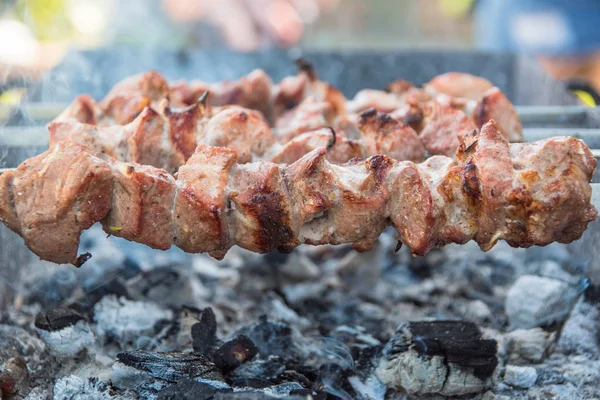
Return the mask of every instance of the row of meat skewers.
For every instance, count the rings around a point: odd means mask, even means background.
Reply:
[[[99,103],[82,95],[50,125],[50,150],[24,162],[17,169],[0,175],[0,220],[23,237],[29,248],[40,257],[53,262],[80,265],[86,258],[77,254],[81,232],[100,221],[107,233],[163,250],[175,245],[188,252],[208,252],[219,259],[234,245],[263,254],[274,249],[288,251],[301,244],[352,243],[357,250],[368,250],[386,227],[393,226],[398,232],[398,240],[419,256],[438,246],[475,240],[485,251],[502,239],[514,246],[546,245],[554,241],[566,243],[578,239],[598,213],[590,201],[590,182],[597,163],[584,142],[563,136],[532,143],[522,143],[522,129],[513,107],[499,90],[483,79],[461,74],[445,74],[419,89],[403,81],[394,82],[387,91],[364,91],[348,102],[333,86],[319,80],[312,69],[303,62],[300,73],[275,85],[259,70],[235,82],[207,84],[197,82],[168,84],[158,73],[146,73],[121,82]]]

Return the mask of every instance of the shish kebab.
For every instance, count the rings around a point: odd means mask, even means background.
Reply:
[[[214,106],[213,95],[206,98],[207,91],[200,95],[203,101],[194,103],[183,109],[173,108],[169,95],[177,105],[190,103],[192,94],[181,95],[182,90],[191,90],[195,96],[199,84],[188,86],[181,84],[169,87],[165,79],[154,71],[128,78],[116,85],[99,105],[88,96],[80,96],[49,126],[51,143],[69,138],[94,147],[97,152],[125,161],[132,161],[163,168],[172,173],[191,156],[198,143],[232,148],[238,152],[238,162],[266,159],[274,162],[291,163],[316,147],[329,146],[328,159],[339,164],[356,157],[385,154],[399,160],[422,161],[427,154],[453,156],[459,144],[458,132],[468,132],[479,127],[465,113],[456,108],[456,104],[466,104],[466,100],[438,93],[437,98],[452,99],[452,104],[429,100],[421,104],[404,97],[429,98],[434,89],[418,89],[398,81],[391,85],[393,91],[404,95],[395,99],[397,106],[405,105],[394,112],[397,118],[377,112],[374,107],[359,113],[341,114],[345,100],[340,92],[327,83],[318,80],[311,67],[304,64],[298,76],[285,78],[274,88],[268,76],[261,71],[256,71],[238,81],[199,85],[215,91],[218,106]],[[496,115],[505,120],[505,130],[511,140],[522,141],[521,126],[512,106],[501,92],[484,79],[465,74],[450,73],[436,77],[427,87],[434,87],[452,93],[450,82],[460,82],[467,96],[480,97],[477,116]],[[392,111],[390,94],[382,91],[361,91],[350,108],[358,112],[368,105]],[[282,108],[295,107],[282,113],[273,132],[258,112],[240,107],[224,106],[230,102],[263,110],[263,114],[281,113]],[[124,129],[115,128],[115,123],[124,123],[134,118]],[[336,127],[329,131],[330,122]]]
[[[190,83],[178,82],[170,86],[160,74],[152,71],[127,78],[115,85],[106,97],[98,103],[87,95],[80,95],[55,121],[75,121],[97,125],[129,124],[148,106],[159,112],[165,98],[169,98],[169,106],[182,108],[193,106],[201,95],[207,91],[211,93],[204,116],[209,117],[220,112],[224,106],[235,105],[260,111],[272,127],[279,143],[285,143],[303,133],[331,126],[339,131],[347,128],[356,131],[355,127],[358,114],[371,108],[387,113],[416,130],[429,154],[439,154],[453,156],[458,146],[457,131],[461,129],[477,129],[490,119],[495,119],[512,142],[524,141],[521,123],[513,106],[499,89],[483,78],[461,73],[448,73],[434,78],[422,88],[417,88],[405,81],[397,81],[389,85],[388,91],[364,90],[358,93],[353,100],[347,101],[339,90],[327,83],[319,80],[311,66],[303,61],[299,75],[285,78],[275,86],[263,70],[257,70],[236,81],[227,81],[211,84],[195,81]],[[461,90],[462,98],[456,95]]]
[[[303,243],[316,245],[351,243],[357,251],[369,250],[386,227],[393,226],[398,232],[397,240],[419,255],[449,243],[463,244],[474,239],[485,252],[500,239],[515,247],[543,246],[553,242],[569,243],[580,238],[590,222],[596,219],[598,211],[590,202],[592,193],[590,182],[597,162],[583,141],[566,137],[551,138],[535,142],[510,144],[493,119],[478,130],[459,135],[460,143],[455,159],[435,155],[421,164],[394,160],[382,154],[340,165],[326,161],[326,148],[315,149],[290,165],[262,161],[243,164],[237,163],[237,153],[229,148],[200,145],[174,177],[164,170],[149,166],[100,158],[91,148],[72,141],[59,141],[45,152],[0,175],[0,220],[22,237],[29,248],[42,259],[58,263],[82,264],[90,255],[78,255],[80,233],[100,221],[107,233],[163,250],[175,245],[190,253],[206,252],[219,259],[234,245],[255,252],[288,251]]]

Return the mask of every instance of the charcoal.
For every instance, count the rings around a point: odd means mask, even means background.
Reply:
[[[265,389],[265,392],[279,397],[282,396],[288,396],[294,391],[300,391],[307,390],[303,386],[295,382],[288,382],[280,384],[273,386],[271,386]],[[309,394],[311,393],[306,393]]]
[[[115,338],[120,344],[134,343],[142,336],[152,336],[155,332],[155,325],[162,320],[170,320],[174,317],[172,311],[163,308],[152,302],[131,301],[111,295],[105,297],[94,306],[94,319],[96,323],[96,332],[100,338],[106,341]]]
[[[510,362],[522,362],[526,363],[531,362],[538,363],[548,356],[555,343],[557,335],[546,331],[540,328],[535,328],[526,330],[519,329],[510,332],[505,335],[506,346],[509,356]]]
[[[556,370],[548,369],[543,369],[538,372],[537,380],[535,385],[542,386],[557,385],[563,384],[567,381],[566,377],[560,372]]]
[[[185,378],[194,378],[206,380],[223,381],[222,376],[216,365],[200,354],[176,352],[156,352],[137,350],[139,351],[130,351],[117,354],[117,360],[124,365],[130,367],[146,372],[155,378],[171,382],[175,382]]]
[[[130,279],[136,276],[142,272],[142,270],[137,262],[132,258],[128,256],[127,255],[123,262],[122,274],[125,279]]]
[[[42,365],[47,355],[45,343],[22,328],[5,325],[0,325],[0,362],[15,357],[25,357],[29,367],[36,369]]]
[[[570,315],[572,309],[579,299],[581,295],[589,285],[589,281],[583,280],[575,285],[556,279],[532,275],[522,275],[513,285],[508,292],[505,304],[505,309],[512,328],[517,329],[523,329],[532,328],[537,326],[544,327],[548,330],[558,330]]]
[[[53,390],[53,400],[133,400],[133,396],[125,395],[115,395],[112,391],[109,386],[96,378],[91,378],[84,380],[74,375],[70,375],[57,380]]]
[[[312,388],[315,392],[325,392],[343,399],[351,399],[356,398],[356,394],[348,379],[352,374],[352,370],[344,368],[337,364],[331,363],[323,364],[319,369],[319,375]]]
[[[473,323],[465,321],[426,321],[421,322],[411,322],[400,327],[394,336],[385,346],[382,359],[376,373],[383,383],[397,389],[403,389],[412,394],[427,394],[460,395],[479,392],[491,386],[491,377],[498,364],[497,351],[497,341],[490,339],[483,339],[480,329]]]
[[[255,359],[240,366],[230,373],[229,378],[234,386],[244,386],[256,388],[261,388],[269,386],[278,382],[278,377],[284,372],[286,367],[278,357],[270,357],[266,359]]]
[[[208,400],[213,399],[215,394],[217,393],[217,389],[208,384],[196,381],[192,379],[183,379],[176,384],[169,387],[158,392],[157,400]]]
[[[505,369],[504,378],[504,382],[514,387],[525,389],[527,389],[531,387],[535,384],[538,377],[536,369],[530,366],[523,366],[507,365]]]
[[[212,308],[208,307],[202,311],[202,314],[199,322],[193,325],[191,330],[192,334],[192,343],[194,352],[202,354],[209,355],[213,347],[217,345],[217,326],[216,317]]]
[[[596,305],[583,302],[579,302],[574,309],[571,316],[566,322],[562,329],[558,343],[557,350],[564,354],[583,355],[595,360],[600,360],[600,324],[597,322],[600,321],[600,308]]]
[[[26,361],[21,357],[14,357],[5,362],[3,368],[0,373],[0,399],[18,394],[24,395],[28,388],[29,382],[29,374],[27,368]]]
[[[215,363],[222,371],[227,372],[232,370],[254,357],[259,352],[256,346],[246,335],[240,335],[225,343],[214,352],[214,359]]]
[[[96,339],[87,321],[82,319],[71,325],[67,325],[61,329],[51,330],[38,329],[39,335],[53,352],[55,356],[64,357],[72,357],[84,350],[90,349],[95,343]]]
[[[240,392],[228,393],[218,393],[214,396],[214,400],[267,400],[280,399],[280,396],[270,395],[261,392],[241,391]],[[295,395],[293,396],[286,396],[285,399],[288,400],[308,400],[311,398],[309,396]]]
[[[294,357],[299,353],[299,349],[294,342],[292,336],[292,330],[290,326],[281,322],[269,321],[265,314],[259,318],[259,322],[241,330],[237,333],[246,335],[256,346],[260,354],[264,356],[275,355],[286,357]]]
[[[46,265],[32,267],[40,268],[40,272],[27,277],[24,283],[27,294],[25,300],[28,303],[39,303],[49,308],[58,305],[62,302],[70,299],[81,284],[77,279],[75,273],[69,269],[60,269],[53,273],[47,272],[43,272]]]
[[[64,307],[57,307],[47,311],[38,313],[35,319],[35,326],[39,329],[51,332],[58,331],[66,327],[74,325],[79,321],[85,320],[85,316],[72,309]]]
[[[333,306],[328,312],[322,313],[317,317],[321,323],[322,330],[326,332],[331,332],[341,325],[358,325],[364,328],[365,332],[372,335],[379,340],[383,340],[382,334],[384,334],[382,328],[386,316],[383,310],[377,305],[353,299],[346,302]]]
[[[179,266],[173,265],[156,268],[143,272],[127,282],[127,290],[131,297],[135,300],[153,301],[159,304],[167,306],[178,307],[187,304],[194,296],[193,290],[191,286],[189,278],[178,270]]]
[[[86,302],[89,307],[93,307],[97,303],[105,296],[114,295],[117,297],[122,297],[130,300],[132,299],[127,290],[126,286],[122,283],[120,279],[113,279],[99,285],[94,285],[90,287],[85,287],[86,298]]]

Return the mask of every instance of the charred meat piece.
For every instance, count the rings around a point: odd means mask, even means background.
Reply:
[[[358,129],[363,142],[369,155],[383,154],[397,160],[408,160],[417,162],[422,161],[425,157],[425,149],[420,139],[414,129],[393,118],[388,114],[375,112],[375,110],[369,110],[361,113],[358,125]]]
[[[296,61],[299,71],[297,75],[284,78],[275,86],[273,93],[273,112],[276,119],[280,118],[285,112],[295,108],[308,98],[312,98],[318,102],[324,102],[328,104],[331,111],[332,115],[339,115],[345,112],[345,104],[346,100],[342,93],[332,85],[319,79],[313,66],[305,60],[300,59]]]
[[[3,222],[23,237],[31,250],[42,258],[53,262],[78,264],[77,249],[81,232],[100,220],[110,234],[161,248],[175,244],[188,252],[208,252],[219,259],[234,245],[263,254],[275,248],[288,251],[301,244],[352,243],[356,250],[368,250],[389,224],[398,231],[398,239],[419,256],[446,243],[464,243],[474,239],[483,250],[488,250],[499,240],[505,240],[512,246],[546,245],[554,241],[568,243],[581,237],[588,224],[596,218],[597,210],[590,204],[591,190],[590,181],[597,163],[587,146],[578,139],[559,137],[532,143],[510,144],[495,122],[490,120],[482,129],[460,137],[457,160],[437,155],[420,164],[379,155],[338,165],[327,162],[327,148],[315,149],[290,165],[262,162],[238,164],[236,153],[229,149],[201,145],[174,178],[155,168],[102,160],[91,149],[72,142],[59,142],[46,152],[24,162],[16,171],[0,176],[0,209]]]
[[[209,118],[203,118],[202,105],[194,105],[179,110],[171,108],[167,103],[162,105],[162,114],[148,107],[132,122],[124,126],[97,126],[69,121],[53,122],[48,125],[51,146],[62,141],[72,141],[91,147],[98,156],[105,159],[115,158],[120,161],[149,165],[166,170],[172,174],[191,157],[197,145],[201,144],[229,148],[237,153],[237,163],[245,163],[263,159],[281,163],[292,163],[319,146],[328,148],[328,159],[333,162],[342,163],[356,157],[385,154],[395,159],[421,161],[424,155],[423,145],[412,129],[387,115],[382,114],[372,121],[348,122],[356,132],[356,139],[346,137],[343,130],[337,135],[327,128],[320,129],[315,125],[316,130],[305,132],[288,141],[280,143],[259,112],[237,106],[226,107]]]
[[[523,128],[521,122],[513,105],[497,87],[493,87],[485,92],[478,102],[476,107],[473,111],[473,119],[478,128],[481,128],[485,123],[491,119],[495,120],[503,133],[506,135],[510,142],[521,142],[525,141],[523,135]]]
[[[169,91],[169,87],[168,83],[162,75],[154,71],[144,73],[135,75],[125,79],[114,86],[106,97],[99,104],[104,113],[113,118],[117,123],[122,125],[130,122],[134,119],[147,107],[152,105],[156,105],[159,101],[168,96]]]
[[[459,137],[477,129],[477,127],[465,113],[450,106],[441,104],[436,102],[431,102],[423,107],[424,117],[423,128],[420,132],[419,136],[426,150],[433,155],[440,155],[453,156],[460,143]]]
[[[12,180],[7,198],[12,200],[12,210],[4,202],[0,209],[7,210],[3,214],[16,217],[17,222],[12,217],[8,217],[8,226],[23,237],[28,247],[43,259],[54,259],[58,263],[71,263],[78,266],[82,260],[77,255],[81,232],[106,217],[111,208],[113,178],[110,164],[98,158],[89,149],[75,143],[64,142],[56,145],[45,153],[29,159],[22,163],[14,173],[0,176],[0,182]]]
[[[283,113],[277,120],[275,125],[275,129],[277,133],[278,140],[283,143],[290,141],[297,136],[307,132],[314,131],[332,125],[334,118],[333,112],[329,103],[322,101],[317,101],[314,97],[309,97],[303,101],[296,107]]]
[[[442,93],[452,97],[463,98],[478,101],[485,92],[493,87],[494,85],[486,79],[466,73],[456,72],[451,72],[439,75],[428,82],[425,86],[428,91],[435,93]]]
[[[249,74],[237,80],[231,81],[225,81],[214,83],[210,83],[199,81],[193,81],[189,83],[182,81],[174,83],[170,90],[170,98],[175,106],[182,107],[189,106],[195,104],[204,92],[209,92],[208,105],[213,106],[238,105],[242,107],[259,111],[263,114],[268,121],[271,121],[272,117],[271,93],[273,89],[273,83],[267,74],[262,70],[258,69],[253,71]]]

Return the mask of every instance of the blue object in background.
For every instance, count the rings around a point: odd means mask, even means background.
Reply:
[[[600,0],[478,0],[475,10],[475,31],[476,43],[481,49],[495,51],[523,52],[551,56],[563,56],[584,55],[600,50]]]

